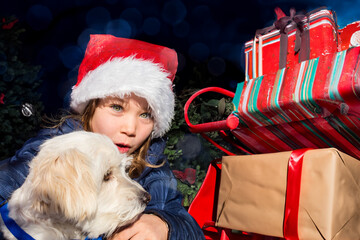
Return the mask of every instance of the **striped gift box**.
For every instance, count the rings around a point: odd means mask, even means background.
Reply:
[[[240,126],[232,131],[233,135],[240,139],[253,153],[266,153],[290,150],[309,147],[316,148],[333,147],[359,158],[360,154],[360,63],[359,57],[360,46],[343,51],[325,55],[317,58],[302,62],[280,70],[272,74],[267,74],[243,83],[239,83],[233,101],[236,110],[234,114],[240,119]]]
[[[245,76],[246,80],[258,77],[275,71],[279,69],[280,53],[280,31],[274,27],[270,32],[263,34],[257,34],[252,40],[245,43]],[[316,58],[321,55],[338,51],[338,33],[337,24],[332,11],[327,9],[322,9],[308,14],[309,18],[310,26],[306,26],[306,18],[303,19],[305,30],[309,29],[310,39],[310,46],[308,46],[310,53],[309,58],[304,59],[304,60]],[[299,54],[294,52],[297,28],[295,28],[288,32],[287,54],[286,65],[290,66],[299,62]]]

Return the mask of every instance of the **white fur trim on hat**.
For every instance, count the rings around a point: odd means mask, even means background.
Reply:
[[[168,76],[169,74],[165,71],[157,64],[146,60],[138,59],[133,56],[125,58],[113,58],[102,64],[94,70],[87,73],[79,85],[74,87],[71,94],[71,108],[77,112],[82,113],[90,99],[104,98],[110,96],[116,96],[122,98],[132,93],[138,96],[146,99],[151,109],[154,120],[154,126],[152,138],[161,137],[169,130],[174,114],[174,107],[175,103],[174,94],[172,90],[172,83]]]

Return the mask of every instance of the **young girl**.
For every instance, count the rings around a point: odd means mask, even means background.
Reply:
[[[117,145],[119,151],[133,156],[133,161],[128,174],[141,184],[151,195],[151,200],[144,213],[134,224],[113,236],[111,240],[132,239],[151,239],[155,240],[178,239],[195,240],[204,239],[202,232],[196,222],[181,205],[181,196],[177,191],[176,181],[163,154],[165,141],[161,138],[170,127],[174,112],[174,94],[172,90],[172,84],[177,68],[177,55],[175,51],[168,48],[136,40],[120,38],[109,35],[91,35],[84,58],[79,68],[78,81],[72,90],[70,107],[76,114],[67,117],[55,128],[41,130],[37,136],[27,141],[14,157],[6,160],[0,165],[0,201],[8,199],[13,191],[22,185],[28,172],[28,163],[38,151],[39,147],[43,141],[54,136],[82,129],[106,135]]]

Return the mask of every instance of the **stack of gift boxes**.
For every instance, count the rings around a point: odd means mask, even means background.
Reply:
[[[300,14],[291,9],[289,17],[277,8],[278,18],[272,26],[257,31],[254,39],[245,43],[246,69],[246,81],[238,84],[234,99],[235,110],[233,114],[239,119],[239,125],[230,131],[252,155],[225,156],[222,160],[221,175],[216,211],[215,227],[258,234],[288,239],[333,239],[343,240],[360,239],[360,46],[360,22],[355,22],[341,29],[338,28],[334,12],[324,7],[305,14]],[[238,237],[232,239],[250,239]]]
[[[253,40],[246,43],[245,47],[246,65],[246,81],[239,84],[234,98],[235,114],[240,119],[240,125],[231,133],[256,155],[230,156],[223,158],[217,213],[216,226],[289,239],[360,239],[360,160],[360,59],[360,48],[357,36],[360,32],[360,22],[354,23],[339,31],[333,11],[326,9],[319,9],[307,14],[296,14],[292,9],[290,16],[286,16],[279,14],[277,21],[271,27],[258,31]]]

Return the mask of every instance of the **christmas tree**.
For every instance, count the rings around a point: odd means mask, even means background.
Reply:
[[[42,112],[43,106],[40,100],[40,94],[37,90],[41,83],[39,75],[41,68],[40,66],[34,66],[25,61],[21,55],[23,45],[20,38],[25,29],[21,27],[19,21],[13,16],[8,18],[2,18],[0,24],[0,123],[0,161],[13,155],[15,151],[21,147],[24,142],[38,131]]]

